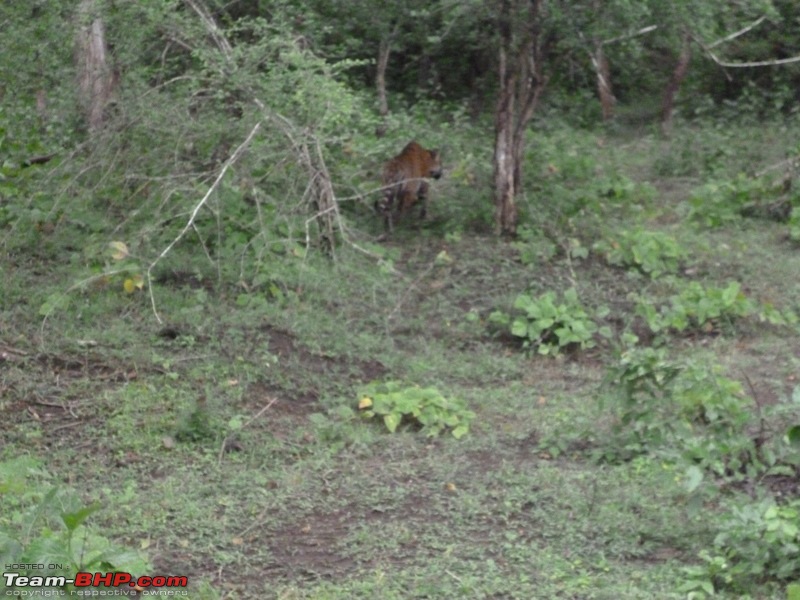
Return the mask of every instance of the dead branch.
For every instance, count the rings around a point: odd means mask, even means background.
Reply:
[[[269,402],[264,406],[252,417],[248,421],[244,423],[238,431],[240,431],[250,425],[263,415],[263,414],[277,402],[277,398],[271,398]],[[218,466],[221,466],[223,456],[227,447],[231,440],[231,437],[235,434],[230,434],[224,438],[220,450],[218,457]]]
[[[634,32],[626,34],[613,38],[606,40],[604,40],[600,43],[603,45],[607,45],[623,41],[646,34],[658,29],[659,25],[651,25],[642,28]]]
[[[724,68],[754,68],[770,66],[777,66],[796,62],[800,62],[800,56],[798,56],[782,59],[773,59],[764,61],[738,62],[735,63],[723,61],[715,54],[711,50],[716,47],[737,38],[751,31],[765,20],[766,16],[764,15],[749,25],[736,32],[724,37],[709,44],[704,42],[695,36],[691,37],[706,53],[715,63]]]
[[[186,4],[196,12],[205,26],[214,42],[227,60],[230,60],[232,53],[232,47],[224,35],[220,31],[212,16],[204,6],[194,0],[184,0]]]
[[[713,48],[717,46],[732,40],[750,31],[760,24],[767,18],[765,14],[748,26],[742,29],[716,41],[708,45],[707,48]]]
[[[759,178],[772,171],[787,167],[795,171],[800,165],[800,155],[795,155],[768,166],[755,173],[754,177]]]
[[[228,170],[241,156],[249,145],[255,135],[261,127],[260,120],[252,129],[247,137],[236,149],[233,153],[226,161],[215,180],[201,200],[196,205],[191,213],[187,222],[175,238],[156,258],[148,267],[146,274],[149,293],[154,314],[159,324],[164,324],[158,312],[153,292],[152,281],[152,270],[172,249],[185,235],[194,226],[197,215],[220,184]]]

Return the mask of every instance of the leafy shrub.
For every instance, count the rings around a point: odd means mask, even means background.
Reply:
[[[737,220],[741,217],[741,212],[745,205],[764,191],[764,182],[740,174],[736,179],[708,183],[692,193],[689,199],[689,218],[706,227],[719,227]]]
[[[745,396],[740,383],[723,375],[718,365],[707,366],[690,361],[683,362],[670,359],[665,348],[634,347],[622,353],[618,364],[609,370],[606,381],[609,388],[613,383],[613,391],[608,395],[612,408],[619,420],[615,444],[622,448],[610,452],[625,455],[654,451],[673,453],[720,476],[738,472],[755,459],[754,442],[746,433],[753,418],[750,399]]]
[[[607,261],[611,265],[637,269],[654,279],[666,273],[674,273],[678,270],[681,261],[686,260],[687,254],[683,247],[671,236],[660,232],[638,229],[631,231],[621,231],[611,239],[601,241],[595,244],[594,248],[604,254]]]
[[[785,581],[800,578],[800,500],[793,499],[784,505],[778,505],[771,497],[755,502],[749,501],[733,506],[725,517],[714,540],[712,549],[701,551],[699,555],[704,564],[686,568],[689,579],[682,590],[688,592],[701,592],[710,596],[722,588],[738,592],[746,591],[754,580],[776,579]]]
[[[98,504],[85,505],[74,491],[35,481],[35,477],[50,478],[33,458],[24,457],[0,462],[0,560],[5,564],[43,564],[48,568],[27,572],[23,570],[17,572],[23,575],[72,577],[77,571],[128,572],[143,574],[149,570],[149,565],[136,551],[123,548],[96,532],[87,523],[88,518],[101,508]],[[0,580],[0,591],[5,583]]]
[[[611,333],[608,327],[599,328],[578,299],[576,288],[570,288],[564,294],[560,303],[555,293],[551,291],[534,298],[527,294],[519,294],[513,305],[518,314],[513,318],[501,311],[496,311],[490,315],[490,322],[509,328],[511,335],[523,340],[523,347],[527,349],[537,349],[538,353],[556,355],[565,347],[591,348],[595,345],[594,336],[598,333],[610,338]],[[605,316],[608,310],[602,309],[599,316]]]
[[[445,430],[449,430],[456,439],[463,437],[469,430],[470,423],[476,414],[468,409],[462,400],[445,398],[436,388],[431,387],[407,386],[397,381],[389,381],[384,383],[373,382],[365,387],[359,394],[359,408],[365,418],[381,417],[389,432],[395,432],[402,423],[407,423],[421,428],[423,432],[432,437],[438,435]]]
[[[640,299],[637,305],[637,312],[645,321],[650,329],[655,333],[667,330],[682,332],[690,328],[699,331],[711,331],[717,329],[719,325],[724,323],[731,324],[735,319],[751,315],[755,310],[755,304],[744,295],[738,282],[733,281],[723,288],[712,286],[704,286],[698,282],[691,282],[681,291],[670,298],[670,304],[658,307],[650,300]]]

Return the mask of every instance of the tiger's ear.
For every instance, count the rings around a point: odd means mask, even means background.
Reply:
[[[434,150],[429,150],[429,153],[432,158],[435,159],[439,158],[440,154],[440,153],[439,149],[432,149]]]

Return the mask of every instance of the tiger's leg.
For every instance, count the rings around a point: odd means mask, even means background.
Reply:
[[[428,205],[429,201],[428,196],[428,192],[429,186],[427,182],[424,181],[420,184],[417,196],[420,206],[420,210],[419,217],[420,221],[425,219],[428,211]]]
[[[383,216],[384,222],[384,227],[387,232],[391,233],[393,229],[392,215],[395,200],[398,194],[398,190],[396,187],[392,187],[385,190],[383,198],[376,200],[374,205],[375,211]]]

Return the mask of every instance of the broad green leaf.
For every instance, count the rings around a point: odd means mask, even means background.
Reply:
[[[384,416],[384,422],[389,432],[394,433],[397,428],[402,420],[402,414],[398,413],[391,413]]]
[[[74,512],[61,514],[61,518],[69,531],[74,531],[79,526],[92,514],[98,511],[102,506],[98,503],[94,503],[84,507]]]

